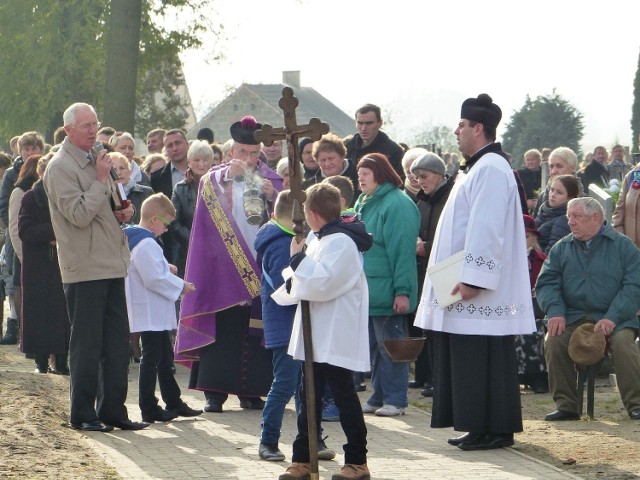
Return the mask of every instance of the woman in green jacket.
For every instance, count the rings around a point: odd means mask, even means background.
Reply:
[[[373,237],[373,246],[364,256],[364,267],[369,289],[369,331],[372,366],[372,394],[363,407],[363,411],[381,416],[393,416],[402,415],[408,403],[408,363],[394,363],[383,346],[383,339],[405,338],[407,329],[407,314],[415,310],[417,299],[417,271],[415,259],[415,246],[419,231],[419,212],[413,201],[400,189],[402,182],[384,154],[372,153],[363,157],[357,164],[359,185],[362,192],[355,205],[355,209],[360,213],[368,231]]]

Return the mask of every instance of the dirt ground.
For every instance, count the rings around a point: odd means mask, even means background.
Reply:
[[[544,416],[554,410],[555,406],[550,394],[536,394],[529,390],[521,390],[524,431],[516,435],[514,449],[521,453],[550,464],[585,479],[627,480],[640,478],[640,421],[630,419],[623,407],[618,390],[610,386],[608,377],[603,378],[597,377],[595,384],[594,419],[590,420],[586,415],[586,387],[585,396],[584,415],[582,421],[548,422],[544,421]],[[417,390],[410,390],[410,401],[412,405],[431,411],[432,400],[421,397]]]
[[[67,427],[69,402],[68,395],[68,377],[14,372],[11,366],[21,356],[15,346],[0,346],[0,478],[97,478],[104,479],[119,478],[116,472],[94,455],[80,433]],[[640,479],[640,421],[631,421],[622,407],[618,391],[609,386],[607,378],[598,378],[596,382],[595,420],[553,423],[542,421],[544,415],[554,409],[550,395],[522,391],[524,432],[516,435],[516,451],[541,460],[585,479]],[[410,389],[410,401],[413,406],[431,410],[431,400],[421,397],[418,390]]]
[[[67,427],[69,407],[69,378],[64,376],[35,374],[10,371],[14,362],[21,357],[16,346],[0,346],[0,478],[25,478],[34,479],[57,478],[119,478],[116,472],[97,458],[79,433]]]

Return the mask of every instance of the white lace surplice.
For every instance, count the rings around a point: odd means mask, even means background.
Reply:
[[[514,176],[509,164],[497,154],[489,153],[481,157],[468,174],[459,173],[452,191],[440,217],[430,258],[429,265],[436,263],[464,249],[465,255],[460,282],[485,288],[473,300],[454,303],[443,310],[438,306],[429,277],[427,276],[416,316],[415,325],[425,329],[461,334],[493,335],[528,334],[536,330],[532,304],[524,226],[518,191]]]

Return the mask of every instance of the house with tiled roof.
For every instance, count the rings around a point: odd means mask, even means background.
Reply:
[[[311,87],[304,87],[300,85],[300,71],[284,71],[282,84],[242,84],[186,132],[189,139],[194,139],[201,128],[207,127],[213,129],[216,143],[223,143],[230,138],[229,126],[246,115],[252,115],[261,123],[277,127],[283,127],[283,112],[278,104],[285,86],[290,86],[299,102],[296,112],[297,124],[306,124],[311,118],[315,117],[330,125],[330,131],[340,137],[344,137],[355,132],[355,120],[332,103]]]

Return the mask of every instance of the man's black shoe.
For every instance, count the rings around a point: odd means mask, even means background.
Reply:
[[[631,420],[640,420],[640,408],[632,411],[629,415]]]
[[[176,418],[176,414],[175,411],[170,411],[158,408],[159,409],[150,414],[143,414],[142,417],[143,421],[149,423],[153,423],[156,421],[163,422],[167,422],[172,420]]]
[[[426,385],[425,382],[421,382],[414,380],[409,382],[408,387],[414,389],[418,388],[422,388]]]
[[[355,388],[356,392],[361,392],[366,391],[367,387],[366,388],[366,384],[362,383],[360,384],[355,385]]]
[[[545,416],[545,421],[563,421],[576,420],[580,420],[580,416],[576,413],[562,410],[555,410]]]
[[[422,390],[421,391],[421,396],[426,397],[433,397],[434,393],[434,387],[432,386],[428,386]]]
[[[259,410],[263,410],[265,403],[261,398],[241,398],[240,401],[240,407],[244,409]]]
[[[514,443],[513,434],[492,434],[491,433],[482,435],[470,440],[464,441],[457,447],[465,451],[480,450],[485,450],[494,449],[512,446]]]
[[[204,412],[213,413],[222,413],[223,409],[222,404],[216,403],[207,399],[205,404],[204,411]]]
[[[193,417],[201,415],[204,411],[200,410],[193,409],[183,402],[183,403],[178,409],[172,410],[170,411],[173,413],[177,416],[186,417]]]
[[[105,422],[105,424],[123,430],[140,430],[145,428],[149,426],[149,423],[145,422],[135,422],[127,419],[123,421],[117,421]]]
[[[285,456],[279,449],[277,445],[270,445],[260,442],[259,447],[259,455],[261,459],[268,461],[285,461]]]
[[[466,441],[470,441],[475,439],[478,437],[482,436],[482,434],[479,434],[470,432],[457,437],[453,437],[448,439],[447,441],[450,445],[457,446]]]
[[[114,430],[113,426],[103,424],[102,422],[97,420],[89,422],[83,422],[78,424],[74,423],[70,423],[71,427],[77,430],[87,431],[91,431],[108,432]]]

